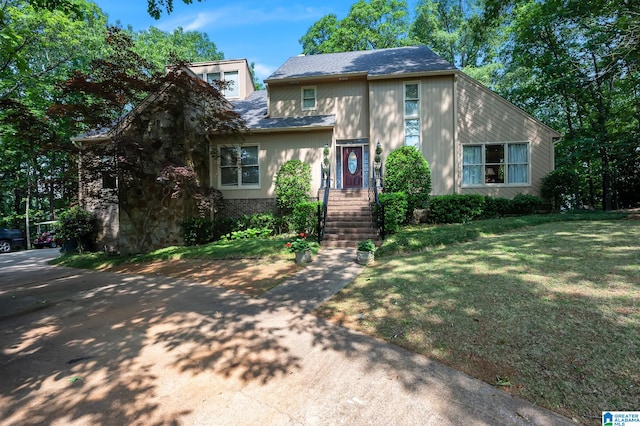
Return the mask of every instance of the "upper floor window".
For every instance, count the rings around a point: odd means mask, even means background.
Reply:
[[[312,110],[316,109],[316,105],[317,101],[316,96],[316,86],[310,87],[302,87],[302,110]]]
[[[529,184],[529,169],[530,164],[529,143],[492,143],[463,146],[463,172],[462,185],[499,184]]]
[[[414,146],[420,149],[420,116],[419,112],[420,108],[419,87],[419,83],[404,83],[404,100],[405,144],[407,146]]]
[[[227,71],[225,72],[214,72],[205,74],[205,80],[210,83],[215,80],[227,82],[227,87],[223,91],[223,95],[228,98],[239,98],[239,84],[238,71]]]
[[[211,83],[216,80],[220,81],[222,77],[220,72],[216,72],[212,73],[207,73],[206,76],[206,81],[210,83]]]
[[[220,187],[236,187],[238,188],[251,187],[255,188],[260,186],[259,174],[259,145],[232,145],[219,148],[220,158],[219,164],[220,174]]]
[[[238,71],[233,71],[229,72],[224,72],[224,80],[229,85],[225,89],[225,96],[229,98],[239,98],[239,82]]]

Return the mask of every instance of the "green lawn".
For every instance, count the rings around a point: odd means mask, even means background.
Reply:
[[[602,410],[640,410],[640,220],[586,220],[618,217],[614,216],[556,216],[507,219],[437,227],[411,227],[388,239],[379,251],[375,266],[369,268],[354,282],[318,310],[321,316],[341,319],[347,325],[438,360],[514,394],[585,423],[599,424]]]
[[[99,269],[122,264],[150,262],[161,260],[191,259],[195,258],[204,259],[242,259],[251,258],[284,259],[293,257],[287,250],[285,244],[288,240],[284,238],[262,238],[260,239],[247,239],[227,241],[220,241],[205,245],[188,247],[176,246],[165,248],[142,254],[127,256],[115,256],[102,253],[69,254],[55,259],[51,263],[72,267],[91,269]],[[317,251],[317,247],[313,246],[313,250]]]

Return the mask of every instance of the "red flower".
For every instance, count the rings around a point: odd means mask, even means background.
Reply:
[[[291,247],[291,243],[289,242],[287,242],[286,245],[287,248],[290,248]]]
[[[300,237],[305,238],[306,236],[304,232],[301,232],[299,235]]]

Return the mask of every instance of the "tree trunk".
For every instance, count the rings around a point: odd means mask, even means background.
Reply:
[[[606,147],[600,147],[600,153],[602,161],[602,185],[603,197],[602,204],[603,210],[608,211],[612,210],[611,201],[611,181],[609,159],[608,153]]]

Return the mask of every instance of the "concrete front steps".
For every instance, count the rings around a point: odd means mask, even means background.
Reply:
[[[368,190],[330,190],[327,206],[327,216],[323,241],[322,245],[328,247],[356,247],[358,243],[363,240],[370,239],[375,242],[378,238],[377,230],[374,223],[372,211],[368,197]]]

